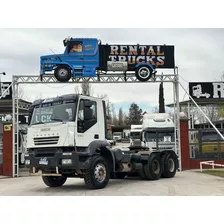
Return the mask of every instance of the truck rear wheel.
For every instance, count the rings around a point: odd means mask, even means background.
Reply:
[[[147,180],[157,180],[161,177],[162,171],[161,163],[160,160],[160,156],[156,154],[152,154],[149,159],[148,163],[143,165],[143,168],[145,176]]]
[[[137,68],[135,74],[136,72],[136,76],[139,81],[144,82],[148,81],[152,76],[152,70],[149,66],[143,65],[144,66],[140,66]]]
[[[60,177],[56,176],[57,177],[51,176],[42,176],[43,181],[47,186],[52,187],[59,187],[63,185],[66,181],[67,179],[67,177],[61,176]]]
[[[91,161],[89,169],[87,169],[85,175],[84,180],[89,189],[100,189],[104,188],[108,184],[110,176],[110,172],[109,168],[108,163],[105,158],[104,158],[101,156],[94,156]]]
[[[167,153],[169,154],[164,154],[161,159],[162,171],[162,177],[169,178],[171,178],[175,176],[177,168],[177,164],[176,166],[177,161],[176,157],[171,153]]]
[[[60,82],[68,82],[70,80],[71,76],[71,71],[69,67],[64,65],[60,65],[55,69],[54,74],[55,78]]]

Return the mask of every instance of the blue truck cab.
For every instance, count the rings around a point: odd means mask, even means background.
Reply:
[[[40,61],[40,75],[42,76],[46,74],[46,72],[50,72],[54,71],[54,74],[57,80],[61,82],[67,82],[72,76],[83,77],[90,77],[96,75],[96,70],[99,66],[99,44],[97,39],[83,39],[67,38],[63,40],[64,47],[65,45],[65,50],[63,54],[57,54],[51,55],[41,56]]]
[[[128,71],[133,71],[140,82],[148,81],[156,72],[156,68],[173,68],[174,64],[174,46],[140,45],[107,45],[109,44],[102,45],[100,40],[96,38],[70,38],[72,37],[63,39],[63,42],[65,49],[63,54],[57,54],[41,56],[40,59],[40,75],[42,80],[43,76],[53,72],[56,79],[60,82],[68,82],[71,78],[90,77],[94,77],[100,73],[106,73],[109,71],[118,71],[124,73]]]

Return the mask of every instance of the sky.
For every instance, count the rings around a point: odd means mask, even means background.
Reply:
[[[180,80],[183,86],[187,88],[189,82],[218,81],[224,69],[224,41],[224,29],[156,29],[150,28],[146,29],[92,29],[94,28],[84,29],[77,28],[71,29],[2,29],[0,31],[0,72],[6,72],[6,76],[2,76],[2,81],[12,81],[12,75],[39,75],[39,64],[41,55],[45,55],[52,54],[51,49],[56,53],[63,53],[64,47],[62,42],[64,38],[69,36],[74,37],[88,37],[101,39],[102,43],[115,44],[124,44],[161,45],[175,45],[175,62],[179,69]],[[152,83],[148,84],[142,83],[130,84],[92,84],[93,94],[98,95],[107,94],[110,101],[114,104],[117,112],[121,106],[127,112],[129,107],[132,102],[136,102],[143,111],[151,111],[154,107],[158,107],[159,83]],[[31,101],[41,97],[49,97],[62,94],[74,92],[75,85],[57,84],[35,84],[21,85],[23,92],[23,98]],[[173,87],[172,83],[164,83],[165,104],[173,103]],[[180,101],[189,99],[182,88],[180,88]],[[169,73],[173,71],[165,71]]]

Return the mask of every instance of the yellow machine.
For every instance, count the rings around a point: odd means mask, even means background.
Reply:
[[[220,137],[217,132],[213,131],[206,131],[206,132],[202,130],[201,132],[200,130],[197,132],[192,133],[192,136],[195,147],[196,148],[199,150],[199,145],[201,145],[202,153],[202,154],[219,153],[223,152],[224,154],[224,142]]]

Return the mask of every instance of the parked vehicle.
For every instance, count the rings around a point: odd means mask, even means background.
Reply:
[[[61,186],[66,182],[67,178],[75,178],[73,177],[83,178],[88,188],[93,189],[98,189],[106,187],[110,178],[124,178],[130,173],[136,172],[143,180],[158,180],[162,175],[169,178],[174,176],[178,165],[176,153],[165,150],[161,151],[159,149],[154,152],[150,151],[145,147],[140,147],[134,150],[124,151],[118,148],[111,148],[106,140],[107,129],[106,106],[105,102],[100,98],[74,94],[59,96],[54,98],[42,99],[34,101],[29,110],[29,124],[27,134],[27,153],[25,157],[26,166],[30,168],[31,175],[41,174],[44,183],[50,187],[57,187]],[[169,167],[169,158],[175,160],[174,169],[171,173]]]
[[[140,146],[141,144],[141,142],[140,138],[141,140],[142,125],[131,125],[130,138],[130,145],[133,146]]]
[[[118,141],[116,142],[121,142],[122,138],[122,132],[114,132],[113,135],[113,140]]]
[[[144,114],[143,116],[142,133],[142,137],[141,142],[142,140],[142,146],[150,147],[148,148],[152,151],[154,151],[159,149],[161,150],[165,149],[166,150],[171,150],[175,151],[175,125],[169,114],[165,113],[153,113],[151,114]]]

